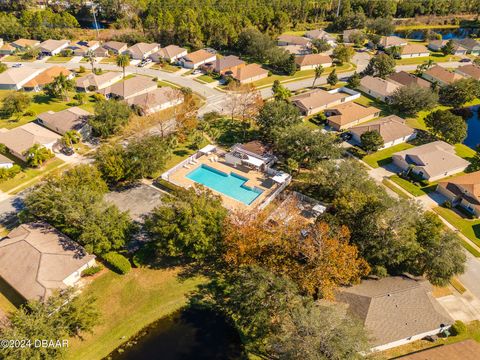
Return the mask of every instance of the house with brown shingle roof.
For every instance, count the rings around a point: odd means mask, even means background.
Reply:
[[[400,51],[400,55],[402,59],[406,58],[427,57],[431,54],[430,53],[429,51],[424,45],[420,44],[408,44],[404,46],[403,46]]]
[[[480,80],[480,66],[473,64],[467,64],[469,65],[464,65],[457,68],[455,71],[456,72],[461,75],[466,77],[470,77],[476,80]]]
[[[190,69],[195,69],[198,67],[207,63],[213,63],[216,59],[216,55],[204,49],[201,49],[194,52],[190,53],[183,57],[180,61],[183,67]]]
[[[112,85],[119,81],[123,79],[123,74],[120,72],[106,72],[99,75],[93,74],[89,74],[80,78],[76,79],[76,90],[79,91],[86,91],[84,92],[99,90],[103,89]]]
[[[72,107],[58,112],[50,111],[42,113],[37,116],[37,122],[51,130],[63,136],[67,132],[73,130],[77,131],[81,134],[83,138],[87,138],[91,134],[91,129],[88,124],[88,120],[92,115],[91,113],[78,107]]]
[[[322,89],[316,89],[312,91],[300,94],[292,97],[291,101],[300,111],[304,116],[312,115],[326,109],[342,103],[352,101],[360,97],[359,93],[348,88],[343,87],[327,91]]]
[[[413,74],[405,72],[406,71],[399,71],[388,76],[387,80],[395,82],[403,86],[416,85],[423,88],[430,88],[431,84],[427,81]]]
[[[434,40],[429,42],[428,47],[430,50],[438,52],[443,50],[441,49],[447,44],[449,40]],[[461,56],[467,54],[467,49],[462,46],[459,44],[454,42],[453,45],[454,52],[453,55]]]
[[[436,190],[447,198],[451,202],[453,206],[460,206],[477,217],[480,217],[480,171],[475,172],[456,177],[451,178],[438,184]]]
[[[151,55],[159,50],[160,46],[159,44],[155,43],[142,43],[142,42],[134,45],[129,48],[125,51],[129,54],[132,59],[138,60],[142,60],[149,57]]]
[[[251,83],[258,80],[268,77],[268,70],[262,68],[259,64],[252,63],[242,67],[238,68],[231,76],[241,84]]]
[[[71,50],[72,50],[75,56],[86,56],[89,51],[93,51],[93,52],[100,47],[100,42],[95,40],[91,40],[93,41],[79,41],[76,43],[67,47]]]
[[[16,48],[11,45],[7,43],[4,43],[0,48],[0,55],[9,55],[15,52]]]
[[[11,45],[15,48],[20,51],[24,51],[28,48],[31,48],[36,47],[40,45],[40,42],[37,40],[27,39],[21,38],[11,43]]]
[[[0,134],[0,144],[4,144],[11,154],[24,161],[27,161],[25,154],[30,148],[37,144],[43,146],[51,151],[54,146],[61,137],[61,136],[35,123],[31,122],[9,130],[5,129],[1,129]]]
[[[135,107],[140,111],[142,115],[149,115],[162,110],[167,109],[171,107],[179,105],[184,102],[184,96],[180,90],[167,87],[162,87],[134,97],[128,99],[127,102],[130,105]]]
[[[396,90],[403,86],[395,82],[379,78],[380,77],[364,76],[360,81],[360,85],[358,89],[375,98],[384,102],[388,102],[390,98]]]
[[[108,51],[112,52],[113,54],[118,55],[123,53],[127,50],[128,46],[128,44],[123,42],[114,41],[110,41],[106,43],[101,46]]]
[[[295,58],[295,62],[299,70],[307,70],[314,69],[320,65],[325,68],[327,67],[331,67],[333,62],[332,58],[328,55],[320,54],[306,54],[308,55],[296,56]]]
[[[368,107],[363,106],[354,102],[347,102],[325,110],[325,114],[327,117],[327,122],[330,127],[337,131],[340,131],[368,121],[380,116],[381,110],[372,106]]]
[[[466,38],[462,39],[454,39],[453,42],[467,49],[467,53],[470,54],[476,55],[480,55],[480,42],[472,38]]]
[[[311,47],[311,39],[310,39],[303,37],[293,35],[289,35],[285,34],[284,35],[280,35],[277,40],[278,45],[281,46],[294,45],[298,45],[306,47]]]
[[[238,69],[243,67],[247,64],[237,56],[233,55],[229,55],[224,57],[217,57],[214,63],[209,66],[207,64],[204,68],[209,69],[219,74],[224,75],[231,75],[235,73]]]
[[[416,130],[406,125],[405,120],[395,115],[391,115],[381,119],[369,122],[363,125],[356,126],[350,129],[350,133],[352,134],[352,140],[359,144],[362,144],[361,138],[362,134],[372,131],[377,131],[384,141],[382,148],[386,148],[412,140],[417,136]]]
[[[392,155],[393,164],[405,172],[410,171],[424,179],[432,182],[449,176],[457,174],[465,170],[470,164],[468,161],[456,155],[455,148],[451,145],[442,141],[436,141],[413,148],[398,152]]]
[[[169,62],[175,62],[179,59],[187,55],[188,53],[187,49],[180,47],[176,45],[169,45],[160,49],[156,52],[151,55],[150,56],[151,59],[156,62],[160,62],[161,58]]]
[[[67,48],[70,44],[70,40],[57,40],[49,39],[39,44],[38,47],[41,53],[46,55],[49,56],[53,56],[58,54],[63,50]]]
[[[436,335],[449,328],[454,321],[432,295],[432,286],[425,280],[411,278],[404,276],[396,276],[377,279],[371,279],[363,280],[360,284],[340,289],[335,296],[337,301],[347,304],[348,311],[359,318],[372,338],[370,342],[372,351],[381,351],[409,343],[423,338],[429,335]]]
[[[329,45],[334,46],[336,43],[336,39],[332,35],[325,31],[321,29],[315,29],[317,30],[312,30],[308,31],[305,33],[305,37],[314,40],[322,40],[326,41]]]
[[[480,352],[480,343],[472,339],[468,339],[457,343],[447,344],[442,344],[423,350],[414,352],[410,354],[397,358],[397,360],[478,360]]]
[[[379,43],[379,47],[386,49],[396,46],[400,47],[408,45],[408,41],[405,39],[401,38],[397,36],[382,36]]]
[[[95,265],[95,256],[89,254],[78,244],[46,223],[27,223],[19,226],[11,231],[5,238],[0,241],[0,277],[26,300],[45,300],[55,292],[77,284],[80,279],[83,270]]]
[[[117,99],[121,99],[126,100],[136,96],[141,95],[154,90],[158,87],[157,83],[153,79],[149,77],[143,76],[135,76],[135,77],[127,79],[97,91],[99,93],[104,95],[108,99],[112,98]]]
[[[39,74],[34,78],[29,81],[23,85],[23,89],[30,91],[39,91],[49,84],[54,81],[55,78],[62,74],[69,80],[74,77],[74,73],[73,73],[64,67],[60,66],[53,66],[46,69]]]
[[[423,78],[433,83],[437,82],[440,86],[444,86],[453,83],[453,82],[464,78],[463,76],[457,73],[448,70],[438,65],[436,65],[424,72],[422,75]]]

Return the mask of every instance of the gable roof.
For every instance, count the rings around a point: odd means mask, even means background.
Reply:
[[[98,92],[106,95],[108,94],[112,94],[123,99],[127,99],[136,95],[142,92],[147,89],[153,90],[157,88],[157,84],[152,78],[143,76],[136,76],[114,84],[98,91]]]
[[[356,126],[350,129],[350,132],[355,134],[360,137],[363,133],[370,131],[377,131],[383,139],[385,143],[412,135],[416,131],[405,124],[405,120],[395,115],[391,115],[375,121],[370,122],[366,123],[368,124]]]
[[[421,44],[406,44],[408,45],[403,46],[401,50],[401,54],[403,55],[412,54],[416,54],[429,53],[428,49],[425,46]]]
[[[308,55],[304,55],[295,57],[295,61],[297,65],[302,66],[314,65],[331,64],[333,60],[332,59],[329,55],[319,54],[306,54]]]
[[[477,40],[470,38],[465,38],[463,39],[457,39],[453,40],[454,42],[459,44],[465,48],[469,50],[476,50],[480,49],[480,42],[477,41]]]
[[[0,84],[13,85],[17,85],[23,82],[27,79],[32,77],[40,73],[43,69],[35,69],[27,67],[21,67],[19,68],[10,68],[0,74]]]
[[[161,57],[168,58],[172,58],[177,56],[187,51],[187,49],[180,47],[176,45],[169,45],[167,46],[162,48],[156,53]]]
[[[303,37],[293,35],[289,35],[285,34],[283,35],[281,35],[278,37],[278,41],[285,42],[295,45],[300,45],[305,46],[310,44],[312,42],[308,39]]]
[[[222,58],[217,58],[215,62],[215,71],[220,72],[226,69],[243,65],[245,62],[238,57],[234,55],[229,55]]]
[[[129,45],[123,42],[113,41],[109,41],[103,45],[104,48],[114,50],[118,52],[119,51],[120,51],[128,46]]]
[[[22,48],[29,47],[33,47],[38,45],[41,43],[37,40],[34,40],[30,39],[20,38],[13,42],[12,43],[12,44]]]
[[[380,46],[385,47],[402,46],[408,44],[408,41],[405,39],[401,38],[397,36],[382,36],[379,43]]]
[[[39,47],[41,51],[42,50],[49,52],[53,51],[65,45],[70,43],[70,41],[68,40],[56,40],[50,39],[40,43]]]
[[[163,104],[179,99],[183,98],[181,91],[177,89],[173,89],[169,87],[162,87],[137,96],[135,96],[127,100],[127,103],[131,105],[135,105],[147,111],[148,110],[157,106]]]
[[[412,74],[408,73],[404,71],[400,71],[392,74],[388,77],[388,80],[393,81],[400,84],[401,85],[407,86],[413,84],[417,85],[424,88],[430,88],[430,84],[431,83],[426,80]]]
[[[62,74],[67,77],[73,74],[69,70],[64,67],[60,66],[53,66],[48,68],[42,72],[34,78],[23,85],[23,86],[28,88],[32,88],[36,86],[43,86],[48,84],[52,82],[54,78]]]
[[[93,74],[89,74],[85,76],[81,77],[76,80],[76,87],[83,88],[87,89],[89,86],[93,86],[99,89],[103,88],[106,84],[112,81],[119,80],[123,77],[122,73],[118,72],[107,72],[99,75]]]
[[[401,87],[401,85],[395,82],[390,81],[379,78],[380,77],[364,76],[360,81],[361,86],[383,96],[388,96],[392,95],[395,91]]]
[[[146,53],[155,51],[159,46],[159,44],[155,43],[145,43],[141,42],[134,45],[129,48],[128,47],[128,52],[140,56],[144,56]]]
[[[360,120],[366,117],[380,112],[380,109],[376,108],[372,106],[368,107],[363,106],[354,102],[347,102],[328,109],[328,111],[335,111],[336,114],[328,117],[328,121],[341,126]]]
[[[186,60],[194,64],[201,62],[216,56],[216,55],[209,52],[203,49],[201,49],[194,52],[187,54],[185,57]]]
[[[42,113],[37,116],[42,122],[54,128],[58,129],[60,133],[64,134],[66,132],[70,130],[80,130],[83,125],[88,121],[88,117],[92,115],[91,113],[78,107],[73,107],[57,112],[49,111]]]
[[[480,80],[480,66],[473,64],[467,64],[469,65],[464,65],[457,68],[457,71],[462,73],[477,80]]]
[[[236,79],[241,82],[255,77],[268,74],[268,70],[262,68],[259,64],[253,63],[252,63],[242,67],[238,68],[234,74],[231,75]]]
[[[401,157],[408,163],[415,165],[420,168],[431,177],[435,177],[456,169],[463,167],[467,167],[470,163],[466,160],[456,155],[454,147],[446,142],[440,141],[436,141],[413,148],[398,152],[392,155],[394,157]]]
[[[461,79],[465,77],[457,73],[453,72],[450,71],[441,66],[437,65],[436,65],[424,72],[424,74],[427,74],[433,78],[436,79],[440,80],[441,82],[449,84],[453,82]]]
[[[96,257],[86,253],[82,247],[46,223],[30,223],[21,225],[10,232],[7,237],[0,241],[0,276],[21,295],[26,299],[44,299],[51,295],[54,290],[68,287],[63,281],[70,275]]]
[[[472,339],[468,339],[460,342],[449,344],[436,346],[425,350],[415,352],[398,358],[398,360],[477,360],[480,353],[480,343]]]
[[[341,289],[336,295],[337,300],[348,304],[350,311],[360,318],[364,325],[372,334],[374,338],[371,343],[375,346],[379,346],[437,329],[443,326],[452,324],[453,320],[431,295],[431,289],[429,283],[425,281],[419,281],[400,276],[383,278],[376,280],[364,280],[358,285]]]
[[[312,39],[322,39],[326,41],[334,41],[335,39],[332,35],[325,31],[321,29],[316,29],[314,30],[306,31],[305,36]]]
[[[292,98],[292,102],[306,109],[314,109],[322,106],[327,105],[333,102],[341,99],[350,96],[350,95],[341,91],[337,92],[329,92],[322,89],[317,89],[303,94],[297,95]]]
[[[447,189],[456,195],[464,198],[475,207],[480,210],[480,170],[475,172],[451,178],[446,181],[439,182],[439,184]],[[469,191],[466,195],[462,189]]]
[[[53,143],[61,137],[59,135],[34,123],[28,123],[23,125],[0,133],[0,144],[4,144],[9,149],[19,154],[22,154],[36,144],[44,145]]]
[[[428,47],[432,47],[441,48],[447,44],[449,40],[433,40],[429,42]],[[458,43],[453,42],[453,47],[455,51],[466,51],[467,49],[460,44]]]

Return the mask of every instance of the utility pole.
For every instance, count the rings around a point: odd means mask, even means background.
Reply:
[[[336,17],[340,16],[339,15],[341,3],[341,0],[338,0],[338,4],[337,8]]]
[[[99,30],[97,21],[96,16],[96,8],[94,4],[92,2],[92,11],[94,19],[95,29],[96,29],[97,39],[99,36]]]

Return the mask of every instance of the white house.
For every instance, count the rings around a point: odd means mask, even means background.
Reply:
[[[215,54],[203,49],[201,49],[194,52],[190,53],[183,57],[180,61],[183,67],[190,69],[195,69],[202,65],[209,63],[212,63],[216,61],[216,54]]]
[[[41,53],[46,55],[49,56],[53,56],[58,54],[63,50],[67,48],[70,44],[70,40],[54,40],[50,39],[40,43],[39,47],[38,47]]]
[[[28,82],[33,79],[43,71],[43,69],[35,69],[27,67],[23,67],[19,68],[10,68],[2,73],[0,73],[0,90],[19,90]]]

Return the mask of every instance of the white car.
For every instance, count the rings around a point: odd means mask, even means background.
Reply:
[[[138,67],[143,67],[152,62],[152,59],[148,58],[147,58],[143,60],[138,64]]]
[[[12,68],[19,68],[23,66],[23,64],[19,63],[14,63],[12,66]]]

